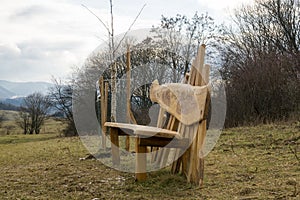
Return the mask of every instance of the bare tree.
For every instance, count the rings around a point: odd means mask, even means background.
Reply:
[[[67,119],[67,123],[68,125],[66,129],[64,131],[64,135],[67,136],[73,136],[77,135],[77,133],[73,116],[72,105],[72,101],[73,89],[70,83],[63,83],[61,80],[53,79],[54,86],[50,88],[49,97],[51,104],[57,111],[63,115],[63,118]]]
[[[50,103],[49,98],[45,96],[40,93],[33,93],[25,98],[23,103],[21,106],[21,111],[19,115],[20,119],[16,123],[24,130],[24,134],[28,133],[31,134],[35,133],[39,135],[41,127],[42,126],[46,118],[51,104]]]
[[[289,0],[257,0],[254,5],[246,5],[236,11],[233,18],[235,25],[232,29],[227,29],[227,34],[224,39],[224,43],[220,47],[224,47],[222,53],[223,64],[222,67],[222,74],[227,83],[227,101],[228,105],[227,118],[227,126],[234,126],[257,122],[258,123],[286,119],[300,108],[298,99],[300,95],[299,85],[300,63],[300,6],[299,1]]]
[[[29,114],[26,110],[26,109],[22,107],[21,109],[20,107],[20,110],[18,114],[18,117],[16,117],[15,121],[18,126],[23,130],[23,134],[29,134],[30,130],[30,118]]]
[[[212,41],[216,38],[218,27],[214,22],[213,18],[207,14],[200,14],[200,15],[196,12],[191,19],[183,15],[178,14],[174,17],[168,17],[162,16],[161,20],[161,24],[159,27],[155,27],[152,31],[156,34],[153,41],[155,44],[155,46],[161,47],[173,53],[166,57],[172,60],[172,67],[176,70],[182,71],[183,76],[189,69],[191,64],[191,60],[195,55],[199,46],[204,43],[207,45],[210,45]],[[183,59],[184,62],[182,63],[180,59]]]
[[[117,100],[117,90],[116,86],[117,76],[117,72],[116,53],[117,51],[126,37],[127,33],[129,32],[139,16],[146,5],[146,4],[143,6],[131,25],[130,26],[127,31],[124,35],[122,39],[116,43],[115,39],[114,22],[113,1],[114,0],[109,0],[110,10],[110,27],[105,24],[101,18],[100,18],[94,13],[84,5],[82,6],[84,7],[97,18],[107,31],[108,35],[109,42],[108,43],[109,53],[111,72],[110,76],[111,80],[111,121],[115,121],[116,120],[116,116],[117,110],[116,112],[117,103],[116,98]]]

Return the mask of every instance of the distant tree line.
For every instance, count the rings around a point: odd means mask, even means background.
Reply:
[[[8,103],[0,102],[0,110],[7,110],[18,111],[19,109],[19,107],[13,105]]]

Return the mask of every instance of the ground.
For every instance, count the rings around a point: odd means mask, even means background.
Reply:
[[[103,165],[98,160],[79,160],[88,153],[78,137],[65,138],[51,129],[53,133],[43,133],[39,135],[0,135],[0,199],[96,199],[222,199],[300,199],[300,122],[279,125],[268,125],[228,129],[223,132],[214,150],[205,159],[205,175],[204,186],[201,188],[187,183],[183,176],[170,174],[168,169],[150,173],[146,182],[139,183],[134,181],[134,174],[118,172]]]

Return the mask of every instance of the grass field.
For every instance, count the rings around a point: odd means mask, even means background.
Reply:
[[[103,165],[98,160],[80,160],[81,157],[85,157],[87,153],[79,138],[75,137],[69,138],[63,138],[59,132],[48,134],[46,129],[45,134],[35,135],[0,135],[0,199],[92,199],[96,198],[101,199],[300,199],[300,122],[282,125],[269,125],[229,129],[223,132],[214,150],[206,157],[205,166],[205,177],[203,189],[187,184],[183,176],[170,174],[168,169],[150,173],[146,182],[140,183],[135,182],[133,174],[118,172]],[[55,130],[53,126],[50,132]]]
[[[24,132],[23,131],[20,127],[19,128],[15,122],[15,119],[18,118],[18,112],[14,111],[6,111],[0,110],[0,115],[4,114],[3,115],[6,117],[2,125],[1,123],[0,132],[0,136],[3,135],[12,135],[21,134]],[[42,127],[41,132],[41,133],[56,134],[61,133],[62,135],[62,131],[64,128],[63,122],[55,120],[51,118],[49,119],[47,119]]]

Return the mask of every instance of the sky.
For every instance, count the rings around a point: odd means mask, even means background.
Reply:
[[[97,19],[81,5],[83,4],[91,10],[106,23],[109,24],[109,0],[5,0],[1,0],[0,15],[0,80],[5,80],[21,82],[24,81],[42,81],[51,82],[52,77],[63,78],[67,77],[72,71],[73,67],[80,67],[91,52],[101,44],[107,40],[107,33],[105,29]],[[219,23],[228,20],[232,9],[244,3],[252,2],[254,0],[140,0],[114,0],[114,11],[115,35],[120,34],[125,32],[128,28],[141,8],[146,4],[145,8],[132,28],[132,30],[146,28],[150,28],[154,25],[158,27],[161,15],[170,17],[180,13],[191,17],[195,12],[202,13],[207,13]]]

